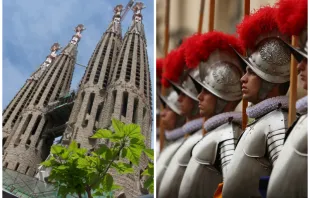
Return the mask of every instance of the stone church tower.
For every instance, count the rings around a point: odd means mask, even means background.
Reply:
[[[115,6],[113,19],[108,28],[103,34],[94,51],[90,59],[86,70],[81,82],[77,97],[71,113],[67,127],[62,140],[62,144],[69,144],[72,139],[75,139],[80,145],[82,147],[90,149],[94,147],[97,142],[93,139],[88,138],[91,137],[99,126],[99,118],[103,105],[103,96],[106,92],[116,60],[117,55],[121,46],[122,40],[121,26],[120,22],[121,18],[122,5]]]
[[[51,127],[54,123],[47,119],[46,112],[48,103],[55,101],[63,94],[69,92],[75,63],[76,60],[78,43],[81,37],[81,33],[84,29],[84,25],[78,25],[75,29],[76,33],[68,44],[56,58],[52,64],[42,73],[38,73],[37,75],[33,75],[31,79],[34,80],[40,78],[31,95],[26,104],[22,113],[18,119],[18,123],[11,137],[7,147],[4,152],[3,161],[3,166],[15,171],[29,175],[34,175],[35,172],[39,163],[43,161],[47,155],[45,154],[49,152],[49,147],[45,141],[41,138],[43,132],[47,127]]]
[[[148,146],[150,146],[151,140],[150,141],[151,127],[150,129],[151,121],[151,109],[152,103],[150,73],[147,53],[146,49],[147,45],[142,18],[141,10],[144,8],[142,3],[136,3],[134,7],[132,8],[134,12],[131,25],[125,34],[122,47],[118,56],[114,71],[109,85],[104,95],[105,100],[100,118],[100,126],[103,128],[109,128],[111,125],[111,118],[115,118],[120,120],[125,123],[135,123],[140,125],[142,133],[146,136]]]
[[[77,47],[81,37],[81,32],[85,29],[83,25],[77,25],[75,34],[69,44],[56,57],[56,52],[59,48],[59,44],[52,45],[51,54],[41,66],[28,80],[3,113],[5,145],[3,160],[3,167],[25,174],[33,176],[37,170],[39,163],[46,159],[49,154],[51,146],[55,137],[62,136],[61,143],[67,146],[72,140],[76,140],[80,147],[91,149],[106,142],[100,142],[90,138],[98,128],[111,129],[111,118],[118,119],[125,123],[135,123],[141,126],[141,132],[146,138],[145,142],[147,147],[151,147],[152,104],[151,83],[147,51],[147,43],[144,30],[141,11],[144,7],[143,3],[136,3],[134,7],[131,0],[124,10],[122,4],[114,7],[114,15],[110,24],[98,43],[89,61],[83,77],[80,82],[79,89],[76,95],[69,92],[77,53]],[[136,173],[123,176],[112,173],[117,184],[123,187],[120,197],[135,197],[148,192],[142,188],[141,173],[147,166],[149,160],[143,155],[139,166],[134,167]],[[121,21],[131,6],[134,13],[130,26],[122,39]],[[39,169],[40,173],[46,171]]]
[[[46,59],[40,66],[31,76],[26,82],[10,103],[3,112],[2,123],[3,139],[3,145],[5,149],[8,145],[9,139],[7,138],[12,137],[12,132],[14,131],[14,127],[17,122],[19,116],[23,110],[26,105],[26,103],[30,100],[33,95],[35,88],[38,84],[37,82],[41,80],[42,75],[44,72],[54,60],[56,56],[56,52],[60,49],[60,45],[58,43],[54,43],[50,50],[51,50],[51,52],[47,57]]]
[[[125,35],[123,40],[123,44],[117,59],[113,75],[107,89],[104,93],[104,99],[103,110],[100,116],[99,126],[102,128],[111,128],[111,118],[115,118],[120,120],[125,123],[135,123],[141,126],[141,133],[145,136],[146,140],[145,142],[148,147],[151,147],[151,129],[152,117],[151,102],[152,98],[151,93],[151,86],[150,75],[147,51],[146,49],[147,45],[142,19],[143,17],[141,11],[144,7],[143,3],[136,3],[133,7],[134,14],[132,18],[132,22]],[[123,191],[127,197],[136,197],[142,194],[146,191],[142,188],[141,173],[146,167],[148,163],[146,156],[142,156],[139,167],[135,167],[135,173],[122,176],[114,175],[114,179],[117,184],[123,187]]]

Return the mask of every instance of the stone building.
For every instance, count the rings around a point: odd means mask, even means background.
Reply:
[[[90,149],[106,142],[99,142],[90,138],[98,128],[111,128],[111,119],[115,118],[127,123],[135,123],[141,125],[141,131],[146,138],[146,146],[151,147],[152,104],[150,72],[146,47],[147,43],[144,30],[141,11],[145,6],[140,2],[130,6],[134,13],[131,24],[123,38],[121,25],[123,6],[119,5],[114,8],[114,15],[110,24],[98,43],[89,61],[77,92],[70,92],[70,86],[74,69],[76,63],[77,49],[84,26],[79,24],[76,28],[76,33],[66,47],[56,57],[56,52],[61,46],[54,44],[51,49],[52,53],[36,72],[32,75],[3,112],[3,142],[4,146],[3,167],[34,177],[37,173],[38,164],[48,157],[51,145],[56,137],[61,137],[61,144],[68,145],[74,139],[82,147]],[[148,164],[147,157],[143,156],[140,165],[134,168],[136,173],[125,176],[114,176],[116,183],[124,187],[119,197],[136,197],[146,192],[141,186],[141,172]]]

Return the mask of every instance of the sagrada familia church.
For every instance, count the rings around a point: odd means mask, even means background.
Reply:
[[[56,137],[61,137],[61,144],[68,145],[72,140],[76,140],[79,146],[89,149],[104,143],[90,138],[98,128],[111,129],[111,118],[118,119],[125,123],[135,123],[141,125],[141,131],[146,138],[146,146],[151,147],[152,103],[151,86],[149,66],[147,51],[147,41],[145,35],[141,11],[145,6],[140,2],[130,6],[133,11],[132,23],[123,37],[121,25],[123,5],[115,6],[113,19],[97,44],[89,61],[77,92],[70,91],[70,87],[78,51],[78,43],[81,42],[82,33],[85,28],[81,23],[75,29],[75,34],[67,45],[62,50],[58,43],[52,44],[51,52],[37,70],[27,79],[25,83],[3,112],[3,167],[29,176],[34,177],[40,173],[39,164],[49,156],[51,146]],[[136,197],[144,193],[141,187],[140,172],[146,167],[148,162],[146,158],[141,161],[139,168],[135,168],[135,173],[124,176],[114,176],[115,182],[123,187],[123,192],[126,197]]]

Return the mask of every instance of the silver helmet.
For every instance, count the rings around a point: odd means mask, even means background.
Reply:
[[[158,95],[158,96],[160,100],[164,106],[165,108],[166,106],[166,105],[174,112],[179,115],[181,115],[180,109],[179,108],[178,95],[175,91],[171,91],[168,95],[167,97],[161,96],[163,95]]]
[[[225,101],[236,101],[241,99],[242,97],[240,78],[242,77],[243,73],[238,56],[223,50],[218,49],[211,54],[206,62],[200,62],[199,67],[199,78],[195,78],[194,76],[190,75],[191,78],[196,81],[197,85],[199,85],[206,89],[213,94],[219,98]]]
[[[290,51],[284,41],[275,35],[270,37],[265,37],[258,43],[255,51],[251,53],[249,57],[247,58],[244,57],[235,50],[235,51],[244,63],[248,66],[261,78],[266,81],[270,83],[284,83],[290,81]]]
[[[199,77],[199,71],[198,66],[197,68],[189,70],[187,70],[183,72],[183,76],[181,78],[181,85],[179,85],[170,80],[167,79],[172,86],[175,91],[179,94],[182,92],[183,93],[195,101],[198,101],[197,96],[198,96],[198,92],[196,88],[194,83],[191,78],[189,78],[188,74],[189,74],[194,77],[194,78]]]

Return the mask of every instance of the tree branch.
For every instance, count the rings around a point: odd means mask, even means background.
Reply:
[[[113,162],[117,159],[115,158],[120,155],[120,151],[124,148],[125,144],[123,141],[116,155],[114,156],[113,157],[109,164],[108,165],[106,169],[103,173],[104,174],[100,174],[99,178],[92,184],[90,186],[92,189],[93,187],[98,181],[102,180],[108,171]],[[113,150],[115,148],[114,146]]]

